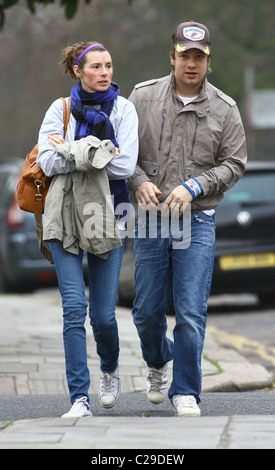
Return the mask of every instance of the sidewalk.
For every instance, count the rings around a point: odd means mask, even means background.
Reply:
[[[145,390],[146,367],[141,355],[139,343],[130,310],[118,307],[117,316],[120,338],[120,357],[121,395],[119,400],[137,408],[137,414],[126,416],[102,415],[89,418],[62,420],[51,415],[36,419],[23,419],[11,423],[0,416],[0,449],[24,448],[35,449],[75,448],[92,449],[184,449],[275,448],[274,428],[275,424],[275,416],[203,416],[199,418],[178,418],[173,416],[173,411],[169,401],[148,416],[141,409],[138,414],[138,404],[147,401]],[[21,295],[0,296],[0,396],[36,398],[48,395],[68,395],[64,367],[64,357],[62,339],[62,315],[59,298],[44,294],[40,291],[36,296]],[[243,391],[260,389],[272,386],[272,378],[265,368],[257,364],[252,364],[235,351],[217,343],[207,329],[202,365],[203,371],[202,393]],[[91,381],[92,409],[94,396],[96,397],[99,381],[99,361],[97,356],[90,326],[87,324],[88,340],[88,352]],[[174,317],[168,317],[169,332],[172,336]],[[171,364],[168,372],[171,379]]]

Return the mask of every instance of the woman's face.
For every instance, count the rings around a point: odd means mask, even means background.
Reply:
[[[92,93],[100,91],[106,91],[109,87],[111,83],[113,72],[112,60],[109,52],[105,51],[89,51],[86,55],[86,61],[84,66],[81,70],[76,64],[74,67],[74,71],[76,76],[80,78],[83,89],[88,92]]]

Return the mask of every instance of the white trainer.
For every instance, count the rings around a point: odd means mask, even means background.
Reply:
[[[176,416],[189,416],[196,417],[200,416],[201,412],[199,407],[194,396],[190,395],[177,395],[173,396],[173,403],[174,409]]]
[[[103,407],[108,408],[112,408],[118,399],[120,388],[120,381],[118,367],[112,374],[106,373],[101,373],[100,381],[99,394],[99,399]]]
[[[73,404],[70,410],[62,416],[62,418],[81,417],[83,417],[92,416],[92,412],[91,412],[89,404],[86,397],[82,397],[82,398],[77,399]]]
[[[166,395],[168,379],[167,374],[168,363],[160,369],[153,368],[149,368],[148,371],[146,386],[147,386],[147,396],[150,401],[155,404],[162,403]]]

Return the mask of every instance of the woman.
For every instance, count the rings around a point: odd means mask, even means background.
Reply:
[[[71,91],[71,113],[65,141],[63,137],[63,107],[62,100],[56,100],[47,111],[39,133],[39,148],[38,163],[46,175],[53,176],[50,191],[54,194],[56,182],[73,175],[73,181],[80,175],[75,161],[66,159],[62,154],[63,147],[74,141],[82,142],[89,136],[94,136],[102,141],[108,142],[113,149],[113,154],[106,166],[108,187],[116,208],[119,203],[129,201],[126,179],[133,174],[137,160],[138,146],[137,128],[138,124],[137,116],[133,104],[119,95],[119,86],[112,81],[113,69],[111,56],[102,44],[96,42],[76,43],[63,50],[65,72],[78,81]],[[50,241],[56,241],[50,245],[54,260],[62,299],[63,313],[63,335],[66,365],[66,371],[72,407],[63,417],[74,417],[91,416],[89,393],[90,378],[87,361],[85,321],[87,305],[82,265],[83,251],[80,246],[77,254],[64,248],[64,238],[57,241],[46,238]],[[100,402],[106,408],[112,407],[118,399],[120,386],[118,369],[119,341],[115,310],[119,275],[123,252],[123,240],[119,240],[119,246],[110,250],[107,256],[98,256],[90,252],[87,253],[89,280],[89,314],[100,360],[101,375],[99,393]],[[52,216],[48,203],[49,192],[47,198],[44,217],[47,232],[47,217]]]

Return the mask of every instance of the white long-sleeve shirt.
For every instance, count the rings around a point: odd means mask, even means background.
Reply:
[[[114,180],[127,179],[134,173],[138,155],[138,119],[134,104],[119,95],[114,101],[114,105],[110,117],[116,139],[118,143],[120,153],[109,162],[106,168],[109,179]],[[39,151],[37,162],[47,176],[53,176],[57,174],[66,174],[75,170],[75,163],[66,161],[65,158],[52,149],[48,140],[48,136],[54,134],[59,134],[63,136],[63,131],[64,127],[63,120],[63,101],[57,98],[52,104],[46,113],[40,129],[38,141]],[[75,129],[76,121],[71,112],[65,139],[65,141],[71,141],[75,140]],[[67,105],[69,98],[66,98]]]

